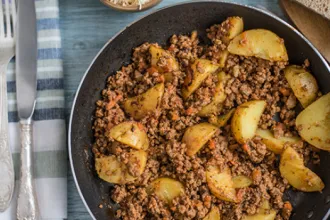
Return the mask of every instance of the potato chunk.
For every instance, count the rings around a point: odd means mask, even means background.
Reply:
[[[219,209],[217,207],[213,207],[209,213],[202,219],[205,220],[221,220],[221,217]]]
[[[284,43],[284,40],[272,32],[268,30],[262,29],[251,29],[253,30],[248,30],[235,37],[230,43],[228,47],[229,54],[230,53],[248,57],[253,56],[264,59],[272,61],[288,61],[288,57]]]
[[[110,137],[119,142],[127,145],[133,148],[138,149],[147,149],[149,146],[149,142],[146,131],[145,130],[142,124],[140,124],[136,122],[131,121],[127,121],[119,124],[110,129],[110,134],[109,132]]]
[[[214,125],[220,127],[222,127],[226,125],[231,118],[235,111],[235,109],[231,109],[230,111],[223,115],[217,116],[212,116],[209,118],[209,122]]]
[[[108,182],[113,183],[120,184],[125,182],[124,168],[123,168],[121,163],[117,160],[116,156],[113,155],[111,156],[99,158],[95,158],[95,168],[100,178]]]
[[[298,137],[283,137],[275,138],[273,134],[270,130],[257,129],[256,134],[257,135],[262,138],[262,142],[266,145],[267,149],[277,154],[281,154],[283,150],[285,145],[289,145],[298,144],[302,142],[302,140]]]
[[[232,180],[232,176],[229,168],[224,169],[226,170],[220,171],[219,167],[215,166],[210,166],[207,168],[206,175],[206,180],[209,188],[212,194],[218,198],[225,201],[234,202],[238,202],[238,199],[236,195],[236,191],[234,187],[234,184]]]
[[[217,130],[218,128],[211,124],[207,123],[201,123],[190,127],[186,130],[182,139],[182,142],[186,144],[187,150],[186,154],[189,156],[193,156],[194,155],[210,140]]]
[[[219,53],[220,59],[219,57],[219,61],[218,63],[221,68],[225,67],[225,66],[228,56],[229,53],[228,50],[223,50],[225,51],[220,51]]]
[[[251,101],[241,104],[236,110],[231,121],[231,129],[235,138],[238,142],[242,144],[246,142],[248,140],[254,137],[259,121],[264,110],[266,106],[266,102],[262,100],[254,100],[256,101]]]
[[[186,99],[193,93],[198,89],[203,82],[208,76],[216,71],[219,67],[219,66],[212,63],[212,61],[205,59],[197,59],[190,67],[187,72],[182,91],[182,95],[184,99]]]
[[[254,182],[249,177],[242,175],[238,175],[240,176],[236,176],[232,178],[234,186],[233,184],[234,189],[235,188],[243,188],[248,187]]]
[[[141,119],[147,115],[148,114],[155,111],[160,104],[164,93],[164,83],[159,83],[153,87],[148,90],[144,93],[134,97],[128,98],[124,103],[124,109],[126,113],[130,114],[133,118],[137,120]]]
[[[206,117],[212,114],[217,114],[221,111],[223,103],[227,97],[225,92],[224,89],[224,85],[230,77],[230,76],[225,73],[222,70],[218,75],[218,82],[215,89],[216,90],[213,98],[211,102],[205,106],[203,106],[201,110],[198,113],[198,115],[202,117]]]
[[[122,162],[118,161],[117,157],[113,155],[103,157],[95,159],[95,168],[100,178],[110,183],[120,184],[124,184],[128,182],[132,182],[133,181],[144,172],[146,166],[147,158],[147,153],[141,150],[139,151],[131,151],[129,154],[129,161],[127,165]],[[134,176],[130,173],[127,166],[132,166],[136,167],[136,171]]]
[[[230,41],[231,40],[242,32],[244,28],[243,19],[240,17],[234,16],[236,17],[230,17],[225,20],[221,25],[222,26],[228,27],[227,35],[222,37],[221,40],[226,43],[229,43]],[[229,24],[226,24],[227,23]]]
[[[297,189],[305,192],[309,192],[320,191],[324,188],[324,184],[317,174],[316,174],[304,165],[303,159],[299,155],[293,148],[289,147],[282,152],[281,156],[279,168],[282,177],[288,181],[290,185]]]
[[[287,80],[295,95],[303,107],[305,108],[314,101],[317,97],[318,91],[318,87],[317,82],[313,75],[300,66],[293,65],[286,67],[284,70],[285,76]]]
[[[178,181],[170,178],[166,178],[164,177],[162,178],[158,178],[152,182],[150,184],[147,190],[148,194],[154,193],[162,200],[168,203],[172,203],[173,199],[175,199],[179,195],[184,193],[184,189],[183,184]]]
[[[252,215],[245,216],[244,215],[243,220],[274,220],[276,216],[276,211],[272,209],[270,209],[269,203],[268,201],[264,201],[262,205],[259,209],[259,210],[256,214]]]
[[[128,166],[132,166],[135,171],[136,176],[140,176],[144,172],[147,162],[147,152],[146,152],[142,150],[132,150],[129,155],[129,159]]]
[[[167,51],[161,48],[151,45],[149,49],[149,51],[151,55],[151,66],[155,67],[160,73],[170,73],[170,72],[179,70],[179,65],[174,56]]]
[[[309,143],[314,146],[320,149],[330,151],[330,92],[329,94],[324,95],[320,98],[311,104],[306,108],[297,116],[296,121],[296,126],[299,133],[302,138]]]

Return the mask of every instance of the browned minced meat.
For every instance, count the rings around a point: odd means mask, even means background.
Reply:
[[[264,144],[257,137],[251,140],[244,146],[238,144],[234,138],[229,125],[219,129],[212,139],[212,146],[209,142],[195,155],[190,157],[186,155],[186,146],[181,141],[184,131],[188,127],[207,120],[196,115],[200,108],[210,103],[215,92],[217,78],[214,74],[208,77],[189,99],[183,100],[181,96],[181,89],[190,65],[198,58],[205,58],[217,63],[219,59],[219,52],[226,50],[227,43],[221,41],[222,37],[226,35],[229,28],[225,25],[215,25],[206,31],[213,45],[200,45],[196,31],[189,36],[183,35],[173,35],[170,39],[170,44],[167,50],[175,56],[180,66],[180,70],[172,72],[173,78],[172,82],[165,84],[165,91],[159,108],[156,112],[147,115],[139,121],[146,129],[150,144],[147,163],[145,170],[134,182],[115,186],[110,196],[116,202],[120,204],[120,208],[117,212],[117,217],[125,220],[146,219],[203,219],[214,205],[219,208],[223,219],[241,219],[244,215],[256,213],[261,204],[265,199],[270,201],[270,205],[277,213],[276,219],[289,219],[291,213],[289,201],[284,206],[283,194],[288,184],[280,175],[278,167],[278,157],[273,153],[267,150]],[[265,100],[268,104],[262,117],[258,127],[271,129],[276,137],[291,136],[297,133],[295,126],[297,100],[287,82],[282,71],[288,63],[284,62],[274,62],[252,57],[246,57],[229,54],[223,71],[232,76],[226,84],[224,89],[227,96],[222,111],[218,114],[223,114],[243,103],[252,100]],[[109,132],[112,127],[124,121],[134,120],[123,111],[123,101],[130,97],[143,93],[158,83],[164,81],[162,74],[157,71],[150,71],[150,56],[148,51],[151,44],[146,43],[134,49],[131,64],[124,66],[114,75],[108,78],[107,85],[102,92],[102,99],[96,102],[95,122],[93,127],[95,140],[93,147],[95,158],[104,155],[116,155],[123,163],[128,163],[128,154],[131,149],[126,145],[118,143],[109,137]],[[251,186],[237,190],[237,195],[240,200],[237,204],[220,200],[211,193],[206,182],[206,166],[211,164],[217,165],[222,169],[229,166],[233,176],[240,175],[246,175],[254,181]],[[151,181],[159,177],[171,177],[184,184],[185,192],[170,204],[166,204],[154,194],[148,194],[147,187]],[[293,147],[307,160],[312,159],[315,163],[320,162],[316,151],[304,142]],[[138,167],[134,164],[127,164],[130,175],[136,176]],[[277,122],[273,119],[276,114],[281,122]],[[310,62],[306,61],[304,66],[308,67]],[[159,62],[160,67],[165,63]]]

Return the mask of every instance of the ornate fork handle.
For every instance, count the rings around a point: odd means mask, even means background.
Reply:
[[[31,118],[26,120],[20,120],[21,142],[22,145],[21,150],[21,162],[20,183],[18,195],[17,214],[17,220],[34,220],[38,219],[38,207],[33,177],[33,171],[32,162],[33,158],[32,151],[33,142],[32,123]]]
[[[8,142],[8,120],[7,99],[7,95],[6,76],[5,72],[7,68],[7,64],[1,64],[0,67],[0,126],[0,183],[0,212],[5,211],[8,207],[10,203],[13,194],[14,186],[14,171],[12,158]]]

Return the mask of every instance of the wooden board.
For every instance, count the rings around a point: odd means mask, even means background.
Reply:
[[[300,31],[302,32],[321,53],[327,60],[329,63],[330,61],[330,21],[325,18],[302,5],[293,1],[289,0],[281,0],[281,5],[287,14]]]

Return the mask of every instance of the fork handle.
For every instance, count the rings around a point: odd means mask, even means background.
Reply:
[[[37,198],[34,184],[33,173],[33,154],[32,150],[33,146],[33,134],[32,129],[33,127],[31,118],[27,119],[20,119],[21,145],[21,163],[20,180],[20,184],[18,193],[17,214],[17,220],[35,220],[39,218]]]
[[[1,64],[0,67],[0,178],[0,212],[4,212],[8,208],[13,194],[14,186],[14,169],[13,164],[12,157],[8,141],[8,121],[7,98],[7,89],[6,74],[7,64]]]

